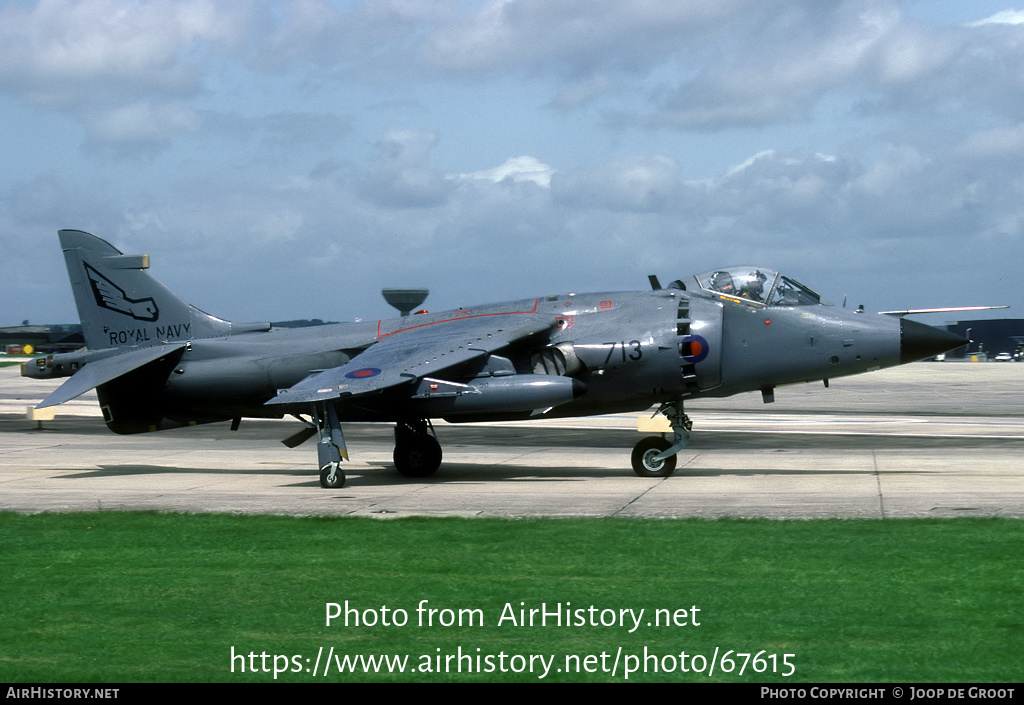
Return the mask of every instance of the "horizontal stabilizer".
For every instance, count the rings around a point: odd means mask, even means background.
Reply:
[[[143,348],[90,362],[84,366],[39,404],[35,408],[43,408],[57,405],[71,400],[88,391],[152,362],[165,357],[184,348],[186,343],[177,343]]]

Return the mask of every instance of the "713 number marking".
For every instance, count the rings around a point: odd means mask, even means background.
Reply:
[[[640,340],[632,340],[628,342],[623,341],[602,343],[609,347],[608,355],[604,363],[605,365],[609,364],[617,348],[620,350],[622,362],[633,361],[641,360],[643,353]]]

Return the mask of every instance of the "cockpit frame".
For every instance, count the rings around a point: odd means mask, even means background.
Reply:
[[[697,282],[701,289],[726,299],[753,303],[768,307],[791,307],[823,304],[820,295],[797,281],[776,271],[762,267],[740,265],[716,269],[695,276]]]

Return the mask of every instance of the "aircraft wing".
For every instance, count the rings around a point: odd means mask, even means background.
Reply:
[[[981,306],[959,307],[932,308],[928,309],[904,310],[887,311],[879,312],[882,315],[894,315],[902,317],[906,315],[916,314],[937,313],[974,311],[1010,308],[1006,304],[999,306]]]
[[[57,405],[75,398],[88,391],[141,367],[185,348],[186,344],[182,342],[154,346],[114,355],[87,363],[40,403],[36,408],[43,408]]]
[[[459,318],[422,325],[379,336],[378,342],[339,367],[315,372],[290,388],[282,389],[266,404],[289,404],[315,402],[373,393],[416,381],[428,375],[432,376],[500,349],[516,341],[552,329],[556,323],[553,318],[512,314]]]

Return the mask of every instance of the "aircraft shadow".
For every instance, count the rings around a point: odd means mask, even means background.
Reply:
[[[584,481],[603,478],[637,479],[629,468],[584,467],[564,468],[540,467],[521,465],[494,465],[459,463],[444,464],[434,477],[423,479],[403,478],[391,467],[383,467],[366,472],[352,472],[348,474],[346,486],[366,486],[437,485],[475,483],[484,484],[499,481],[511,481],[527,483],[553,483],[571,481]],[[750,468],[742,469],[702,466],[698,467],[677,469],[668,481],[684,481],[688,478],[711,477],[754,477],[758,476],[781,477],[806,477],[810,476],[851,477],[871,474],[861,470],[817,468],[813,469],[789,468]],[[286,485],[290,487],[319,486],[318,479],[313,481]],[[941,475],[941,471],[913,471],[915,475]]]
[[[620,477],[627,480],[635,477],[628,467],[616,468],[585,466],[566,468],[512,464],[458,463],[444,463],[434,476],[420,479],[403,477],[390,465],[347,468],[347,485],[371,486],[434,485],[519,481],[533,483],[576,481]],[[282,487],[319,487],[319,479],[314,473],[303,469],[237,469],[130,464],[126,465],[103,465],[94,470],[71,471],[56,478],[65,480],[156,475],[206,475],[243,476],[260,475],[305,478],[301,481],[285,482]],[[721,468],[702,464],[678,468],[669,480],[682,480],[699,477],[810,476],[858,476],[870,473],[857,469],[782,467]],[[920,475],[942,474],[938,471],[916,470],[911,474]]]
[[[305,476],[312,473],[296,470],[266,469],[240,469],[187,467],[173,466],[141,465],[132,464],[130,465],[101,465],[95,470],[71,470],[67,475],[61,475],[59,479],[99,478],[104,477],[124,477],[129,476],[171,474],[176,475],[236,475],[240,476],[263,475],[282,475]],[[320,484],[315,479],[315,484]]]

